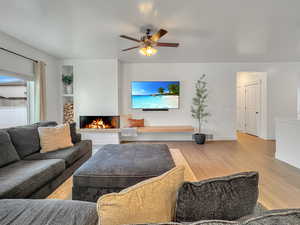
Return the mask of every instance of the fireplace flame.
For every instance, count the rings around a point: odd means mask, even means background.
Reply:
[[[103,120],[101,119],[95,119],[97,120],[93,120],[93,122],[87,125],[86,124],[86,128],[97,129],[105,129],[110,128],[112,127],[108,124],[105,124]]]

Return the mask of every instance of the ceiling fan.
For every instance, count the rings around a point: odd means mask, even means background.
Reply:
[[[172,43],[158,42],[159,39],[163,36],[168,33],[168,31],[163,29],[161,29],[157,32],[153,34],[150,33],[152,33],[151,29],[147,29],[146,32],[146,33],[140,40],[135,38],[130,37],[125,35],[120,35],[120,37],[126,39],[140,43],[139,44],[139,45],[125,49],[121,50],[124,51],[128,51],[133,49],[140,48],[140,53],[146,56],[150,56],[155,54],[157,51],[158,50],[153,47],[178,47],[179,45],[179,43]]]

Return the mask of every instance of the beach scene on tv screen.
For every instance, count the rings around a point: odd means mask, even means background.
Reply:
[[[139,109],[170,109],[179,107],[179,81],[156,81],[152,82],[148,81],[133,81],[132,84],[132,97],[131,95],[132,108]]]

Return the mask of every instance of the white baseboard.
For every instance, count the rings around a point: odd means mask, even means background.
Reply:
[[[193,141],[193,139],[191,137],[187,138],[177,137],[173,138],[169,136],[170,137],[163,137],[158,138],[154,137],[141,137],[137,136],[139,137],[122,137],[121,141]],[[217,136],[210,140],[206,140],[209,141],[232,141],[237,140],[237,137],[235,136],[225,136],[227,137],[219,136],[219,137]]]
[[[237,140],[237,137],[235,136],[214,136],[213,140],[211,141],[232,141]]]

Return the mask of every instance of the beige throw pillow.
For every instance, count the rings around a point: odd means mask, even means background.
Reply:
[[[54,127],[39,127],[38,130],[40,139],[41,151],[43,153],[52,151],[73,146],[73,144],[71,138],[70,129],[69,124],[64,124]]]
[[[171,222],[174,216],[177,192],[184,180],[184,166],[178,166],[160,176],[143,181],[118,193],[112,193],[100,197],[97,203],[97,209],[99,217],[99,225],[112,225],[148,223],[152,223]]]

